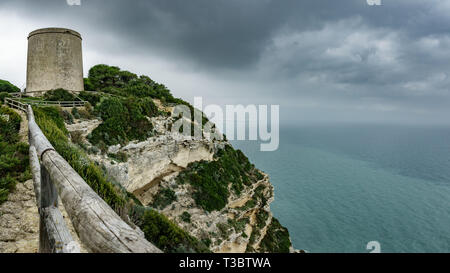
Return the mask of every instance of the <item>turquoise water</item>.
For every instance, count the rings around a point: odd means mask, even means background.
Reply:
[[[325,126],[307,127],[281,130],[280,150],[269,153],[259,151],[259,144],[254,142],[233,142],[234,146],[244,151],[255,165],[270,175],[271,181],[275,188],[275,200],[272,206],[273,214],[289,229],[294,247],[312,252],[367,252],[366,247],[369,241],[378,241],[381,245],[381,252],[450,252],[450,128],[377,126]]]

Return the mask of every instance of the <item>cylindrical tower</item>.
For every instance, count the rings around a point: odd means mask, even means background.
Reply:
[[[81,35],[77,32],[69,29],[57,28],[46,28],[31,32],[28,37],[27,83],[26,94],[30,96],[39,96],[49,90],[61,88],[71,91],[84,91],[83,74],[82,47],[82,40]]]

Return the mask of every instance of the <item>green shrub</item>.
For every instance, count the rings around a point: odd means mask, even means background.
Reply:
[[[16,86],[7,81],[3,80],[0,80],[0,92],[15,93],[21,92],[20,91],[20,89]]]
[[[74,118],[71,113],[66,110],[64,110],[60,109],[60,113],[64,120],[67,124],[74,124]]]
[[[123,122],[120,118],[110,118],[102,123],[95,129],[93,131],[88,137],[89,141],[93,144],[98,146],[104,152],[107,148],[106,146],[104,149],[102,143],[108,145],[124,144],[127,140],[126,129]]]
[[[150,117],[154,117],[158,115],[159,113],[158,108],[155,104],[151,98],[144,98],[139,101],[139,106],[141,107],[141,111],[143,115]]]
[[[70,132],[71,140],[74,144],[76,144],[81,145],[83,142],[82,132],[80,131],[72,131],[74,132]]]
[[[264,185],[260,185],[255,189],[255,193],[253,197],[254,199],[259,200],[262,207],[266,206],[267,202],[267,198],[264,196],[264,192],[266,188]]]
[[[44,100],[49,101],[73,101],[77,100],[75,96],[67,90],[59,88],[61,89],[59,89],[51,90],[45,93],[44,98]]]
[[[109,157],[114,159],[118,161],[119,162],[127,162],[128,160],[128,155],[124,152],[119,152],[115,154],[108,154]]]
[[[235,229],[236,233],[244,232],[246,225],[250,223],[250,219],[247,217],[245,217],[238,220],[233,220],[229,219],[229,224]]]
[[[21,117],[15,112],[11,109],[5,106],[1,106],[0,109],[0,135],[2,136],[2,140],[7,142],[11,144],[13,144],[19,141],[19,137],[18,133],[20,129]],[[6,119],[1,116],[5,116],[9,117]]]
[[[4,104],[5,98],[11,97],[9,93],[5,92],[0,92],[0,105]]]
[[[73,107],[71,111],[71,113],[75,119],[80,119],[81,117],[79,113],[77,108],[75,107]]]
[[[132,217],[145,234],[146,239],[153,243],[164,252],[175,253],[187,253],[194,252],[203,253],[210,252],[208,248],[201,242],[184,231],[176,225],[165,216],[156,212],[155,210],[138,206],[132,211]]]
[[[3,202],[7,201],[9,193],[10,192],[6,189],[1,189],[0,187],[0,204],[5,203]]]
[[[187,223],[191,223],[191,214],[189,212],[185,211],[186,212],[183,212],[181,216],[181,220]]]
[[[215,156],[217,160],[213,161],[203,161],[191,163],[177,178],[178,183],[188,183],[192,185],[194,189],[193,197],[197,205],[208,211],[220,210],[226,206],[230,194],[228,188],[230,184],[233,191],[239,195],[245,184],[249,185],[257,181],[254,175],[255,170],[243,153],[235,150],[230,146],[226,146],[224,150],[219,150]]]
[[[90,92],[86,91],[82,91],[84,92],[80,92],[79,97],[83,100],[89,102],[92,106],[96,106],[100,101],[102,97],[100,94]]]
[[[29,157],[28,159],[29,146],[24,143],[19,143],[19,134],[21,118],[16,112],[4,106],[0,107],[0,115],[8,115],[9,119],[7,120],[0,117],[0,204],[7,200],[8,195],[14,188],[17,183],[25,182],[31,178],[29,167]]]
[[[267,221],[269,217],[269,213],[267,211],[263,210],[259,210],[257,214],[256,215],[256,225],[259,230],[263,228],[266,224]]]
[[[246,204],[242,207],[238,208],[240,210],[245,211],[249,209],[254,208],[257,204],[256,202],[253,198],[251,199],[245,203]]]
[[[89,81],[91,85],[95,90],[120,96],[125,97],[131,96],[143,98],[145,97],[156,98],[166,103],[174,103],[185,102],[179,99],[175,99],[167,88],[163,85],[155,82],[147,76],[142,76],[138,77],[137,75],[127,71],[122,71],[119,67],[104,65],[96,65],[89,70]]]
[[[145,104],[148,109],[143,107],[144,102],[140,99],[134,98],[130,98],[122,99],[113,97],[111,98],[103,98],[100,103],[97,104],[95,110],[104,121],[101,125],[96,128],[88,138],[92,144],[96,145],[102,141],[108,145],[125,144],[131,140],[144,140],[151,136],[153,131],[153,126],[147,118],[145,114],[150,113],[152,107]]]
[[[95,89],[94,85],[91,82],[89,78],[84,78],[84,90],[89,91],[94,91]]]
[[[44,107],[33,107],[33,112],[34,110],[35,117],[41,117],[44,119],[54,123],[59,130],[65,135],[68,135],[68,131],[65,126],[63,115],[66,115],[60,107],[48,106]]]
[[[289,253],[290,251],[291,243],[288,230],[280,224],[276,218],[273,218],[271,223],[269,226],[265,236],[260,243],[260,247],[259,252],[280,253]]]
[[[82,109],[78,109],[78,113],[80,118],[83,119],[87,119],[89,120],[93,118],[92,113],[92,108],[89,108],[89,106],[86,106],[85,109],[81,108]],[[86,104],[89,105],[91,104]]]
[[[89,70],[89,81],[96,90],[100,90],[106,87],[122,87],[138,77],[134,74],[127,71],[121,71],[118,67],[103,65],[96,65]]]
[[[155,196],[153,202],[151,206],[153,207],[161,210],[165,208],[171,204],[177,199],[174,191],[168,188],[162,188]]]

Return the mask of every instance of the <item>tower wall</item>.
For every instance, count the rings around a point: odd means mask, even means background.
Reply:
[[[47,28],[37,30],[30,33],[28,39],[27,83],[26,91],[27,95],[34,96],[39,96],[49,90],[61,88],[71,91],[84,91],[83,74],[82,47],[82,40],[81,35],[77,32],[72,30],[59,28]]]

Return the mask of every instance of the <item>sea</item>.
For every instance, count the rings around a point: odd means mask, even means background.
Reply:
[[[273,152],[260,152],[260,142],[250,141],[232,141],[233,146],[243,151],[257,167],[268,174],[275,189],[275,200],[271,206],[272,212],[289,231],[294,247],[312,253],[368,253],[374,251],[385,253],[429,253],[450,252],[450,127],[429,126],[369,125],[354,124],[334,125],[310,125],[280,128],[280,145],[278,150]]]

